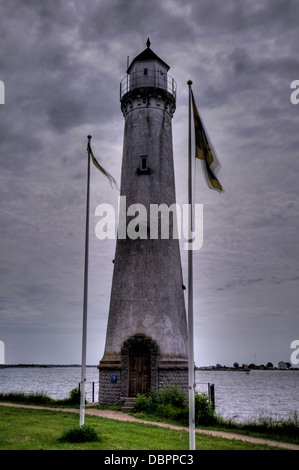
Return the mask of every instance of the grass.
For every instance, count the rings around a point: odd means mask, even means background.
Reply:
[[[297,444],[299,444],[299,417],[296,412],[287,419],[280,420],[276,420],[270,417],[261,417],[255,422],[237,423],[233,421],[218,419],[218,424],[217,429],[225,429],[225,431],[230,431],[242,434],[266,438],[283,442],[287,442]]]
[[[299,417],[296,413],[287,420],[277,421],[263,417],[258,422],[246,423],[237,423],[233,421],[225,420],[213,413],[210,417],[211,419],[206,425],[205,420],[199,423],[199,427],[211,430],[219,430],[280,441],[299,444]],[[173,390],[171,389],[164,391],[159,400],[165,403],[158,403],[156,399],[156,406],[150,406],[149,400],[153,399],[149,397],[140,396],[140,409],[143,410],[136,413],[137,408],[134,415],[148,421],[157,421],[183,425],[188,427],[188,422],[186,422],[186,413],[181,413],[182,409],[170,406],[169,397],[173,403]],[[44,394],[30,394],[18,393],[0,394],[0,401],[13,402],[21,404],[27,404],[44,405],[48,407],[55,407],[63,405],[64,408],[79,408],[80,398],[80,394],[78,389],[73,389],[70,393],[68,398],[56,400],[51,398]],[[201,404],[201,414],[208,407],[205,399]],[[201,447],[208,438],[200,436]],[[103,409],[107,408],[107,406],[96,406],[95,408]],[[109,407],[118,411],[120,406]],[[204,412],[203,417],[209,417],[208,413]],[[226,447],[227,442],[220,444]],[[178,397],[175,393],[175,399],[177,402]],[[24,410],[16,412],[21,414]],[[182,402],[177,404],[182,407]],[[0,436],[0,450],[1,448],[1,438]],[[1,409],[1,414],[5,411]],[[165,432],[160,429],[159,432]],[[129,442],[127,445],[132,446]]]
[[[299,444],[299,417],[296,412],[287,419],[279,420],[275,420],[271,418],[262,417],[255,422],[239,423],[229,420],[225,420],[215,412],[206,393],[195,394],[195,422],[198,427],[210,429],[220,430],[258,437],[292,443]],[[134,410],[138,415],[144,419],[154,421],[166,421],[188,426],[189,420],[188,404],[186,395],[175,386],[171,386],[159,392],[158,394],[154,391],[148,396],[138,394]]]
[[[86,442],[96,442],[100,441],[100,438],[97,433],[95,429],[91,426],[85,424],[81,426],[80,425],[74,426],[65,430],[62,435],[60,439],[61,442],[77,443]]]
[[[0,450],[187,450],[189,445],[189,437],[187,432],[158,427],[153,425],[117,421],[85,415],[85,425],[93,428],[99,439],[93,442],[83,442],[75,443],[66,442],[61,439],[67,429],[78,426],[79,417],[76,413],[7,407],[0,407]],[[270,450],[267,446],[248,443],[243,441],[201,435],[196,437],[196,450]]]
[[[69,406],[75,406],[80,404],[80,392],[78,388],[73,388],[75,389],[71,390],[68,397],[63,399],[54,399],[50,397],[43,393],[31,393],[27,394],[22,392],[18,392],[0,393],[0,401],[4,401],[17,403],[22,404],[30,404],[50,406],[58,406],[62,405]]]

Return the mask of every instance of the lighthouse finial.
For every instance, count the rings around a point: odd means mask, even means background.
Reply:
[[[146,44],[149,49],[151,44],[151,43],[149,38],[148,37]]]

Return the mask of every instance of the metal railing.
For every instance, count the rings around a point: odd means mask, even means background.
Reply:
[[[164,90],[170,93],[176,100],[176,93],[177,85],[174,79],[170,76],[164,72],[157,70],[153,70],[145,69],[141,71],[134,72],[125,76],[121,81],[120,86],[120,101],[125,94],[136,89],[149,87]]]

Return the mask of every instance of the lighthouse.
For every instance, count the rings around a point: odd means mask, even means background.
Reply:
[[[188,391],[188,337],[179,241],[175,235],[176,221],[174,208],[176,202],[172,136],[172,120],[176,105],[176,81],[168,75],[169,67],[152,49],[148,38],[145,50],[133,59],[127,70],[127,74],[120,84],[120,100],[124,121],[124,134],[120,197],[126,213],[125,234],[117,237],[109,312],[104,353],[99,365],[99,404],[123,403],[127,397],[134,397],[139,393],[145,394],[153,388],[157,391],[166,386],[175,384]],[[168,233],[161,229],[162,221],[168,216]],[[154,214],[158,217],[153,225],[151,218]]]

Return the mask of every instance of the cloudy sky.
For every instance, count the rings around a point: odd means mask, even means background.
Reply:
[[[170,67],[169,73],[178,82],[177,108],[173,118],[173,137],[177,203],[187,203],[187,175],[188,79],[192,79],[196,102],[221,163],[218,177],[226,191],[222,195],[207,188],[200,164],[195,171],[195,201],[204,205],[204,239],[202,248],[194,253],[194,289],[195,361],[197,365],[270,362],[290,361],[290,343],[299,337],[298,305],[299,291],[298,142],[299,107],[290,102],[291,82],[299,79],[298,42],[299,1],[295,0],[92,0],[83,3],[78,0],[2,0],[0,26],[0,79],[5,83],[5,104],[0,105],[1,204],[0,209],[0,339],[5,343],[6,363],[81,363],[86,186],[86,136],[91,132],[93,149],[99,161],[120,182],[124,119],[120,111],[119,84],[126,72],[127,55],[132,59],[145,49],[148,36],[152,48]],[[118,192],[111,189],[107,180],[92,166],[91,171],[90,253],[87,364],[97,364],[103,353],[111,286],[115,240],[97,240],[94,229],[96,224],[95,207],[103,202],[117,205]],[[184,280],[187,286],[187,252],[181,249]]]

